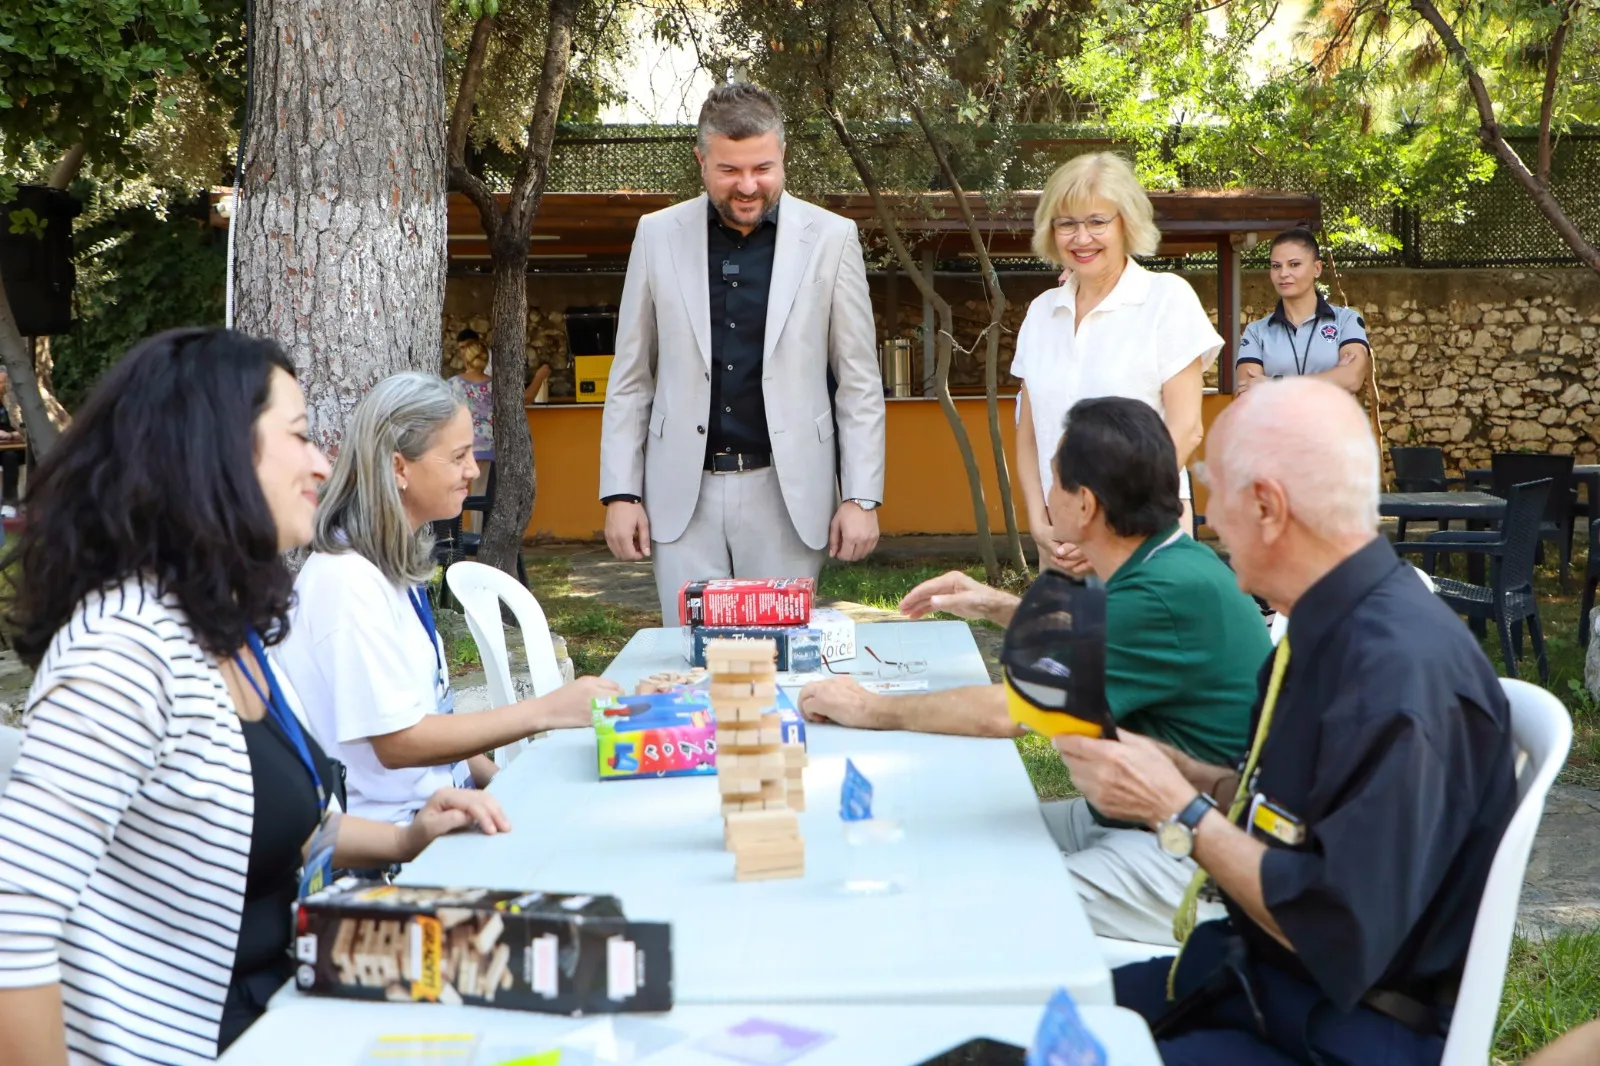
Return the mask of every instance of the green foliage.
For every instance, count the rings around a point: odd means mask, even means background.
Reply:
[[[209,228],[199,207],[164,215],[148,207],[126,208],[74,233],[78,277],[74,331],[53,338],[54,381],[60,401],[71,410],[76,407],[102,373],[135,343],[154,333],[179,326],[222,325],[224,311],[225,245],[222,231]]]
[[[203,69],[217,91],[229,80],[221,71],[236,51],[241,8],[235,0],[10,0],[0,7],[0,109],[6,113],[4,153],[12,159],[23,146],[41,139],[61,148],[86,139],[98,158],[132,163],[139,151],[133,139],[164,111],[170,112],[178,100],[169,87],[175,82]]]
[[[28,235],[42,239],[50,220],[41,218],[31,209],[24,208],[9,212],[9,233],[17,235]]]

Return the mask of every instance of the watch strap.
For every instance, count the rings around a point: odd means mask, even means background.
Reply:
[[[1177,816],[1176,821],[1192,832],[1196,831],[1199,823],[1209,810],[1220,810],[1216,801],[1206,793],[1199,793]]]

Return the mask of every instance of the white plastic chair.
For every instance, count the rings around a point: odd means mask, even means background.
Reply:
[[[0,792],[3,792],[12,770],[19,756],[23,733],[15,728],[0,726]]]
[[[1572,739],[1572,722],[1564,705],[1550,692],[1520,680],[1500,679],[1511,709],[1513,739],[1519,753],[1516,809],[1496,851],[1472,933],[1466,963],[1441,1066],[1482,1066],[1487,1060],[1496,1025],[1506,969],[1527,864],[1548,791],[1566,759]]]
[[[449,567],[445,575],[450,591],[461,605],[471,634],[479,649],[492,708],[517,702],[502,620],[501,603],[509,607],[521,631],[534,695],[542,697],[561,687],[564,682],[555,655],[545,614],[533,594],[515,579],[493,567],[464,560]],[[506,766],[528,745],[526,738],[497,749],[494,757],[498,766]]]
[[[1280,612],[1274,616],[1274,620],[1269,628],[1269,633],[1272,644],[1276,646],[1288,629],[1288,616]],[[1416,573],[1431,593],[1436,590],[1433,578],[1420,568],[1413,567]]]

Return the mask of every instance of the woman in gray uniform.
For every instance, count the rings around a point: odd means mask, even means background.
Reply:
[[[1293,376],[1314,376],[1324,378],[1358,395],[1370,374],[1370,349],[1363,317],[1353,309],[1329,304],[1316,287],[1323,265],[1317,240],[1311,230],[1297,226],[1278,235],[1272,243],[1269,273],[1280,298],[1272,316],[1249,323],[1242,335],[1236,360],[1235,395],[1240,395],[1261,381]]]

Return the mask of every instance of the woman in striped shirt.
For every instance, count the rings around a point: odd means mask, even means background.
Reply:
[[[290,912],[310,841],[331,841],[333,866],[362,867],[409,859],[438,834],[477,823],[486,833],[510,828],[486,793],[440,790],[407,828],[338,815],[338,773],[302,726],[299,704],[266,649],[283,638],[293,585],[280,553],[307,543],[327,461],[308,436],[305,403],[288,359],[275,344],[223,330],[182,330],[159,335],[137,347],[110,371],[34,476],[25,527],[14,550],[8,620],[20,658],[36,669],[19,761],[0,801],[0,1064],[11,1065],[207,1063],[258,1014],[266,999],[289,975]]]

